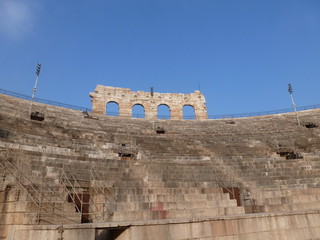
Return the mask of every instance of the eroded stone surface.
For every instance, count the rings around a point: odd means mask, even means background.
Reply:
[[[175,93],[161,93],[153,92],[155,93],[140,91],[134,92],[127,88],[121,88],[98,85],[94,92],[89,93],[92,100],[92,111],[96,114],[106,114],[106,105],[111,102],[116,102],[119,106],[119,115],[122,117],[132,117],[132,107],[136,105],[140,105],[144,107],[146,119],[156,119],[158,106],[165,105],[170,108],[170,119],[183,119],[183,106],[192,106],[195,111],[195,115],[197,120],[207,119],[207,111],[204,96],[198,91],[189,94]]]
[[[106,209],[106,220],[97,225],[95,219],[92,224],[60,225],[68,223],[80,222],[80,217],[73,204],[54,197],[55,213],[58,207],[68,212],[66,222],[40,213],[40,224],[56,224],[36,227],[39,210],[20,187],[16,178],[2,168],[0,172],[0,240],[18,239],[22,240],[41,239],[90,239],[94,240],[107,239],[108,231],[115,231],[109,235],[122,234],[117,239],[129,240],[134,239],[238,239],[320,239],[319,211],[320,207],[320,151],[320,131],[318,127],[309,128],[296,123],[295,113],[227,120],[179,121],[147,120],[124,118],[113,118],[101,115],[96,118],[88,118],[82,112],[38,103],[33,103],[33,111],[43,112],[46,116],[43,122],[30,119],[30,101],[0,95],[0,163],[9,160],[20,166],[20,162],[26,164],[32,169],[32,184],[25,182],[28,187],[34,186],[39,188],[43,186],[39,180],[45,179],[60,193],[66,189],[59,181],[63,167],[67,165],[77,179],[81,179],[83,190],[106,184],[109,200],[104,208],[97,208],[96,215]],[[297,112],[301,122],[312,123],[314,127],[320,125],[320,109]],[[240,204],[224,191],[226,187],[240,188]],[[103,203],[104,195],[92,191],[91,202]],[[90,179],[90,169],[98,169],[101,181]],[[46,198],[42,198],[43,209],[52,209]],[[224,189],[216,182],[224,181]],[[123,232],[119,232],[117,227],[122,228]],[[12,153],[7,155],[5,149]]]

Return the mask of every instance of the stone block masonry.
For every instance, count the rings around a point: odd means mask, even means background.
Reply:
[[[106,105],[111,102],[117,103],[119,107],[119,116],[131,118],[133,106],[140,105],[144,107],[146,119],[157,119],[157,110],[159,105],[165,105],[169,107],[170,111],[170,119],[177,120],[183,119],[183,106],[190,106],[194,107],[196,120],[203,120],[208,118],[205,100],[204,96],[198,91],[189,94],[175,93],[155,93],[140,91],[134,92],[127,88],[121,88],[98,85],[94,92],[89,93],[92,100],[92,110],[94,114],[106,114]]]
[[[297,125],[295,113],[290,113],[255,117],[198,121],[134,119],[127,117],[109,117],[33,102],[33,111],[43,113],[45,117],[42,121],[30,118],[30,101],[0,94],[0,240],[31,240],[35,239],[62,240],[142,240],[146,239],[189,240],[209,239],[220,240],[254,240],[258,239],[293,240],[320,239],[320,113],[320,109],[297,112],[302,125]],[[107,95],[103,107],[111,100],[119,101],[115,97],[117,90],[113,94]],[[77,192],[86,197],[81,212],[80,198],[74,197]],[[131,102],[130,107],[137,102]]]

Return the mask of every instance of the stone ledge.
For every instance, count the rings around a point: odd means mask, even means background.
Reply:
[[[64,229],[77,229],[81,228],[85,229],[98,228],[110,228],[123,227],[142,226],[163,225],[174,224],[195,223],[211,221],[232,220],[236,220],[258,218],[272,217],[283,216],[292,216],[310,214],[320,214],[320,210],[309,210],[307,211],[286,212],[276,213],[257,213],[236,215],[224,216],[205,217],[201,218],[181,219],[170,219],[152,220],[148,220],[124,221],[104,223],[97,223],[75,224],[69,224],[63,225]],[[61,225],[39,225],[35,226],[28,226],[28,229],[39,230],[57,229]]]

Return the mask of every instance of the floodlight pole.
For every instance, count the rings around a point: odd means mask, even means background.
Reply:
[[[29,114],[31,114],[31,111],[33,103],[35,96],[35,94],[37,90],[37,86],[40,73],[41,67],[41,63],[39,63],[37,64],[36,75],[37,76],[36,79],[35,84],[33,89],[32,98],[30,109]]]
[[[300,125],[300,123],[296,109],[296,105],[294,101],[292,93],[293,93],[292,85],[290,84],[288,84],[288,91],[290,95],[291,100],[294,111],[295,112],[298,125]]]

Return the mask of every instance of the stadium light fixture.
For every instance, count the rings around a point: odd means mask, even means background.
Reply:
[[[300,123],[296,109],[296,105],[294,101],[293,97],[292,93],[293,94],[292,84],[289,83],[288,86],[288,91],[290,95],[291,100],[294,111],[295,112],[298,125],[300,125]]]

